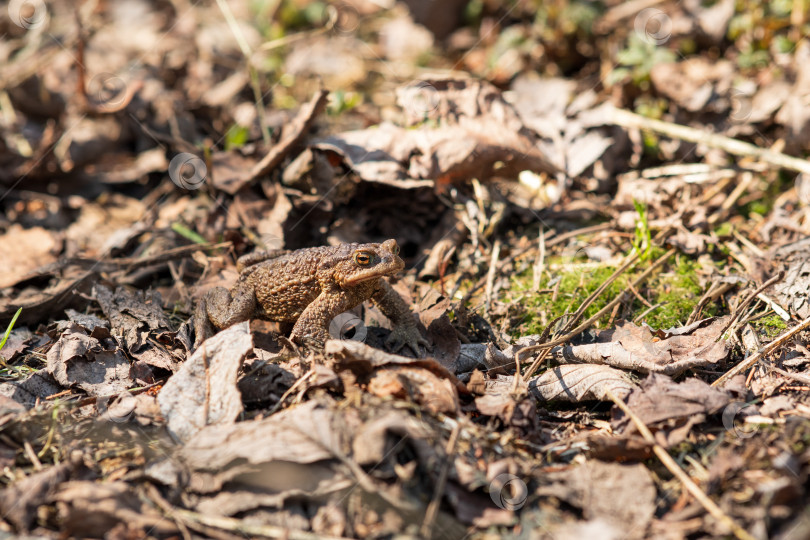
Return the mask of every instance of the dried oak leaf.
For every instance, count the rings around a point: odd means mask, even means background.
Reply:
[[[644,373],[661,373],[671,375],[677,375],[688,369],[712,365],[726,359],[730,351],[729,343],[719,338],[728,321],[726,317],[704,319],[683,327],[664,330],[654,330],[647,326],[637,326],[630,322],[620,321],[615,328],[600,332],[596,343],[584,345],[559,347],[553,350],[552,355],[556,362],[568,364],[602,364],[621,369],[638,371]]]
[[[630,539],[646,537],[646,531],[654,516],[656,508],[656,488],[651,475],[643,464],[628,465],[624,464],[604,463],[597,460],[589,460],[585,464],[560,472],[549,473],[543,479],[551,484],[542,486],[536,491],[538,495],[555,497],[581,509],[585,519],[606,521],[619,532],[621,537]]]
[[[634,390],[626,400],[628,405],[644,424],[654,431],[657,442],[666,448],[678,443],[684,439],[693,425],[703,422],[707,415],[715,414],[729,404],[731,397],[725,390],[714,388],[697,378],[689,378],[680,383],[676,383],[666,375],[652,374]],[[614,417],[612,421],[613,430],[627,435],[636,432],[633,423],[620,411],[614,408]]]
[[[378,368],[403,367],[420,368],[428,371],[441,379],[447,380],[458,393],[468,395],[469,391],[463,383],[451,372],[432,358],[415,359],[385,352],[371,347],[361,342],[350,340],[328,340],[325,347],[325,355],[335,361],[336,370],[347,369],[362,377],[369,376]]]
[[[513,177],[526,170],[556,175],[561,172],[536,146],[536,137],[524,125],[512,105],[506,102],[498,89],[486,82],[469,80],[431,79],[402,87],[397,92],[398,103],[405,112],[407,127],[402,127],[387,123],[369,129],[344,133],[323,139],[313,146],[318,149],[337,153],[365,181],[387,184],[406,189],[433,185],[437,181],[444,183],[476,177],[485,180],[495,175]]]
[[[121,342],[128,352],[137,357],[137,353],[147,346],[150,337],[154,337],[159,341],[165,341],[176,334],[171,330],[171,324],[163,311],[161,296],[157,291],[132,291],[123,287],[116,288],[114,292],[102,285],[98,285],[93,288],[93,293],[104,314],[110,321],[114,335],[120,336]]]
[[[86,334],[84,328],[72,323],[47,353],[47,370],[62,386],[80,388],[92,396],[107,396],[117,394],[133,386],[134,382],[130,376],[130,364],[115,343],[109,339],[98,338]]]
[[[341,455],[351,431],[344,417],[311,401],[295,408],[283,411],[264,419],[233,424],[207,426],[191,437],[180,450],[180,459],[190,472],[189,490],[212,495],[196,505],[199,511],[223,515],[229,515],[261,506],[280,506],[286,498],[293,496],[322,495],[352,486],[353,482],[335,467],[332,460]]]
[[[785,270],[785,277],[771,287],[776,301],[792,314],[804,319],[810,316],[810,239],[804,239],[775,248],[769,251],[760,263],[763,268],[762,275],[774,275],[781,270]]]
[[[636,386],[628,376],[621,371],[608,366],[598,365],[566,365],[553,368],[538,376],[534,377],[528,381],[529,390],[536,399],[544,401],[558,400],[562,401],[577,402],[592,400],[609,401],[606,390],[610,390],[613,394],[621,399],[628,395]]]
[[[55,262],[57,253],[61,248],[62,241],[56,235],[41,227],[34,227],[27,229],[16,223],[8,227],[5,234],[0,235],[0,258],[3,262],[0,272],[0,289],[10,287],[37,268]],[[25,249],[18,248],[25,245]]]
[[[387,397],[391,396],[401,399],[409,398],[422,405],[432,413],[455,414],[459,409],[458,395],[455,388],[449,380],[440,378],[424,368],[405,366],[389,366],[376,369],[368,381],[368,388],[369,392],[380,397]]]
[[[180,441],[187,441],[207,425],[232,424],[243,410],[241,396],[236,383],[239,369],[244,358],[254,348],[247,321],[233,326],[205,341],[197,350],[167,382],[157,397],[161,412],[166,419],[169,432]]]

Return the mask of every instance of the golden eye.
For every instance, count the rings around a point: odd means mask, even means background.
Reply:
[[[355,263],[359,266],[367,266],[371,263],[372,259],[372,255],[367,252],[360,251],[355,253],[353,258]]]
[[[393,255],[396,256],[399,254],[400,250],[398,245],[395,245],[392,250]]]

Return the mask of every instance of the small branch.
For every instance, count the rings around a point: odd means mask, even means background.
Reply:
[[[739,364],[723,375],[710,386],[723,386],[728,380],[750,368],[758,361],[762,358],[773,352],[780,346],[791,339],[796,335],[810,326],[810,316],[797,326],[782,334],[754,355],[744,360]]]
[[[656,443],[655,439],[649,429],[637,415],[620,399],[608,389],[606,389],[607,395],[631,420],[647,443],[651,445],[655,454],[666,468],[680,481],[689,493],[703,506],[706,511],[732,531],[736,537],[742,540],[757,540],[748,533],[719,508],[715,502],[709,498],[663,447]]]
[[[672,138],[705,145],[713,148],[717,148],[736,156],[744,156],[757,158],[765,162],[778,167],[804,173],[810,174],[810,161],[790,156],[735,139],[682,125],[648,118],[621,109],[611,108],[608,117],[608,122],[626,128],[634,128],[652,131]]]
[[[451,463],[452,463],[456,445],[461,426],[457,423],[453,428],[446,447],[446,452],[447,458],[440,472],[440,475],[437,481],[433,497],[427,508],[425,516],[420,533],[423,538],[431,538],[431,529],[436,518],[443,494],[445,489]]]

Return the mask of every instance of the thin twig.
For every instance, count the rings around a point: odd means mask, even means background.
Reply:
[[[786,342],[802,331],[810,327],[810,316],[797,326],[785,332],[754,355],[746,359],[716,380],[711,386],[722,386],[731,378],[743,372],[753,366],[757,361],[771,353]]]
[[[206,515],[179,508],[174,510],[175,514],[186,520],[228,531],[250,536],[295,540],[349,540],[344,537],[329,536],[293,529],[271,525],[259,525],[250,523],[244,520],[220,516]]]
[[[500,239],[497,239],[494,244],[489,268],[486,279],[485,298],[485,313],[489,313],[490,309],[496,271],[498,259],[500,254],[501,244]]]
[[[649,429],[643,422],[627,405],[608,389],[606,389],[606,394],[631,420],[646,442],[652,446],[653,451],[662,463],[683,485],[690,494],[703,506],[706,511],[732,531],[736,537],[742,540],[757,540],[748,533],[717,506],[678,464],[664,448],[658,444]]]
[[[458,437],[460,430],[460,424],[456,424],[451,433],[446,448],[446,454],[447,458],[441,469],[432,500],[427,508],[424,520],[420,531],[423,538],[431,538],[430,532],[436,517],[446,485],[447,478],[449,473],[450,466],[452,462]]]
[[[810,174],[810,162],[775,151],[761,148],[739,140],[678,124],[647,118],[631,112],[611,107],[609,117],[609,122],[625,128],[635,128],[653,131],[672,138],[705,145],[712,148],[717,148],[736,156],[743,156],[754,157],[775,166],[804,173]]]

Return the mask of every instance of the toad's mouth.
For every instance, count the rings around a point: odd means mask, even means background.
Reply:
[[[377,279],[381,277],[394,274],[404,269],[404,262],[397,258],[396,260],[386,263],[382,263],[375,266],[352,274],[341,280],[341,287],[346,288],[357,285],[366,281]]]

